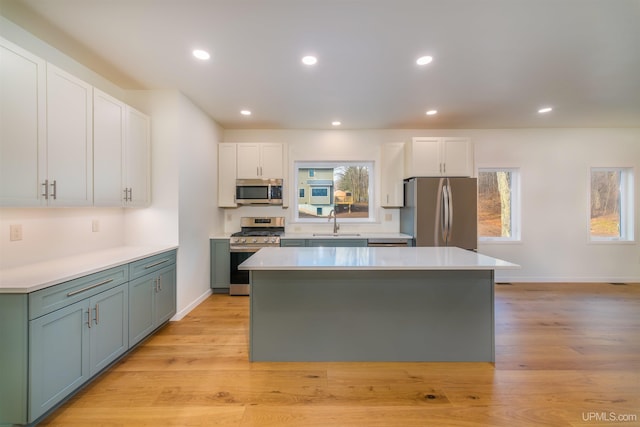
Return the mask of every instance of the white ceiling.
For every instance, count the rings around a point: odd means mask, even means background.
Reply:
[[[17,23],[36,35],[57,33],[56,46],[124,88],[177,88],[227,129],[253,128],[328,129],[332,120],[341,120],[345,129],[423,128],[622,127],[640,127],[640,0],[1,0],[23,16]],[[207,49],[213,57],[207,62],[198,62],[190,55],[193,48]],[[317,55],[320,62],[313,68],[301,65],[301,57],[310,53]],[[420,68],[414,62],[421,54],[435,57],[431,64]],[[545,105],[555,109],[544,116],[536,111]],[[249,118],[240,115],[241,108],[254,112]],[[438,109],[437,116],[425,116],[428,109]]]

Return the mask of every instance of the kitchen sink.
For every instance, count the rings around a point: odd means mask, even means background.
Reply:
[[[313,236],[316,237],[358,237],[361,235],[358,233],[314,233]]]

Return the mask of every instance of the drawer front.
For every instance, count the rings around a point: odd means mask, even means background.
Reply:
[[[128,281],[128,265],[123,265],[85,276],[44,289],[29,294],[29,320],[34,319],[101,292],[112,288]]]
[[[176,251],[169,251],[163,253],[139,260],[129,264],[129,280],[131,280],[159,270],[172,264],[176,264]]]

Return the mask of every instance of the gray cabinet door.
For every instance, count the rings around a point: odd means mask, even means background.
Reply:
[[[211,288],[229,288],[230,276],[230,244],[229,239],[211,239],[210,243],[211,271]]]
[[[129,346],[133,346],[137,343],[154,329],[154,297],[157,275],[147,275],[129,282]]]
[[[128,349],[128,286],[124,284],[97,295],[90,300],[91,321],[90,352],[90,372],[92,376],[106,367]]]
[[[169,320],[176,312],[176,266],[172,265],[161,270],[157,274],[159,280],[154,297],[155,297],[155,305],[154,328]]]
[[[87,325],[90,319],[89,300],[87,299],[68,306],[31,321],[29,327],[29,422],[34,420],[58,403],[74,390],[90,378],[89,351],[90,330]]]

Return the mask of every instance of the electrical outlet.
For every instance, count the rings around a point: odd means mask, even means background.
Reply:
[[[100,230],[100,223],[98,219],[94,219],[92,222],[92,232],[99,232]]]
[[[12,224],[14,225],[10,225],[10,241],[18,241],[22,240],[23,236],[22,235],[22,225],[20,224]]]
[[[384,217],[386,222],[388,222],[392,220],[392,214],[388,213],[386,213]]]

